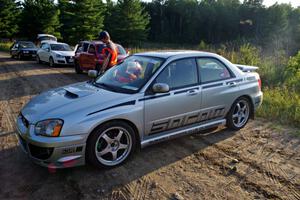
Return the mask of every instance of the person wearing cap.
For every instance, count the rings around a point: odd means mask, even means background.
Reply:
[[[106,31],[101,31],[99,34],[99,40],[100,40],[107,45],[105,46],[107,47],[103,48],[102,53],[105,57],[104,61],[102,65],[102,73],[103,73],[108,69],[117,64],[117,56],[118,54],[116,45],[111,41],[109,33]]]

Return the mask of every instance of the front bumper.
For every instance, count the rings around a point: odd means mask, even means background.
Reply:
[[[74,63],[74,57],[72,56],[63,56],[65,57],[60,58],[62,57],[58,58],[56,57],[54,60],[55,64],[68,65],[73,65]]]
[[[17,127],[19,143],[21,148],[28,156],[32,160],[36,163],[42,166],[50,168],[64,168],[78,166],[85,164],[85,158],[86,136],[84,135],[67,136],[55,137],[50,137],[38,136],[34,134],[34,125],[27,123],[25,118],[20,114],[17,119]]]

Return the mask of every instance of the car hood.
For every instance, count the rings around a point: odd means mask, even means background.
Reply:
[[[33,98],[21,111],[23,115],[30,123],[34,124],[39,121],[47,119],[59,118],[62,119],[70,115],[79,114],[84,116],[92,112],[106,108],[122,101],[123,102],[131,96],[130,94],[118,93],[99,88],[94,86],[87,82],[83,82],[66,86],[48,91],[40,94]]]
[[[74,56],[75,55],[74,51],[52,51],[53,53],[62,55],[63,56]]]

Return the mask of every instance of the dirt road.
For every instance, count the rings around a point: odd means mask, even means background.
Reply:
[[[11,59],[4,53],[0,53],[0,178],[1,182],[0,193],[0,199],[154,199],[291,199],[300,199],[300,138],[292,135],[299,130],[279,128],[272,123],[261,120],[251,121],[242,131],[234,132],[222,128],[213,133],[207,134],[197,134],[189,136],[152,146],[137,152],[130,160],[123,165],[109,170],[98,169],[88,166],[59,170],[54,172],[31,163],[19,149],[15,132],[15,118],[24,104],[33,96],[44,90],[88,79],[87,75],[76,75],[72,68],[51,68],[46,65],[39,65],[32,61],[19,61]]]

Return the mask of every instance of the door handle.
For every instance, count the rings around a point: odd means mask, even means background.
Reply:
[[[231,82],[227,84],[230,86],[228,87],[236,87],[237,85],[237,83],[235,82]]]
[[[198,91],[193,89],[194,90],[191,90],[187,91],[187,95],[191,96],[199,94],[198,93]]]

